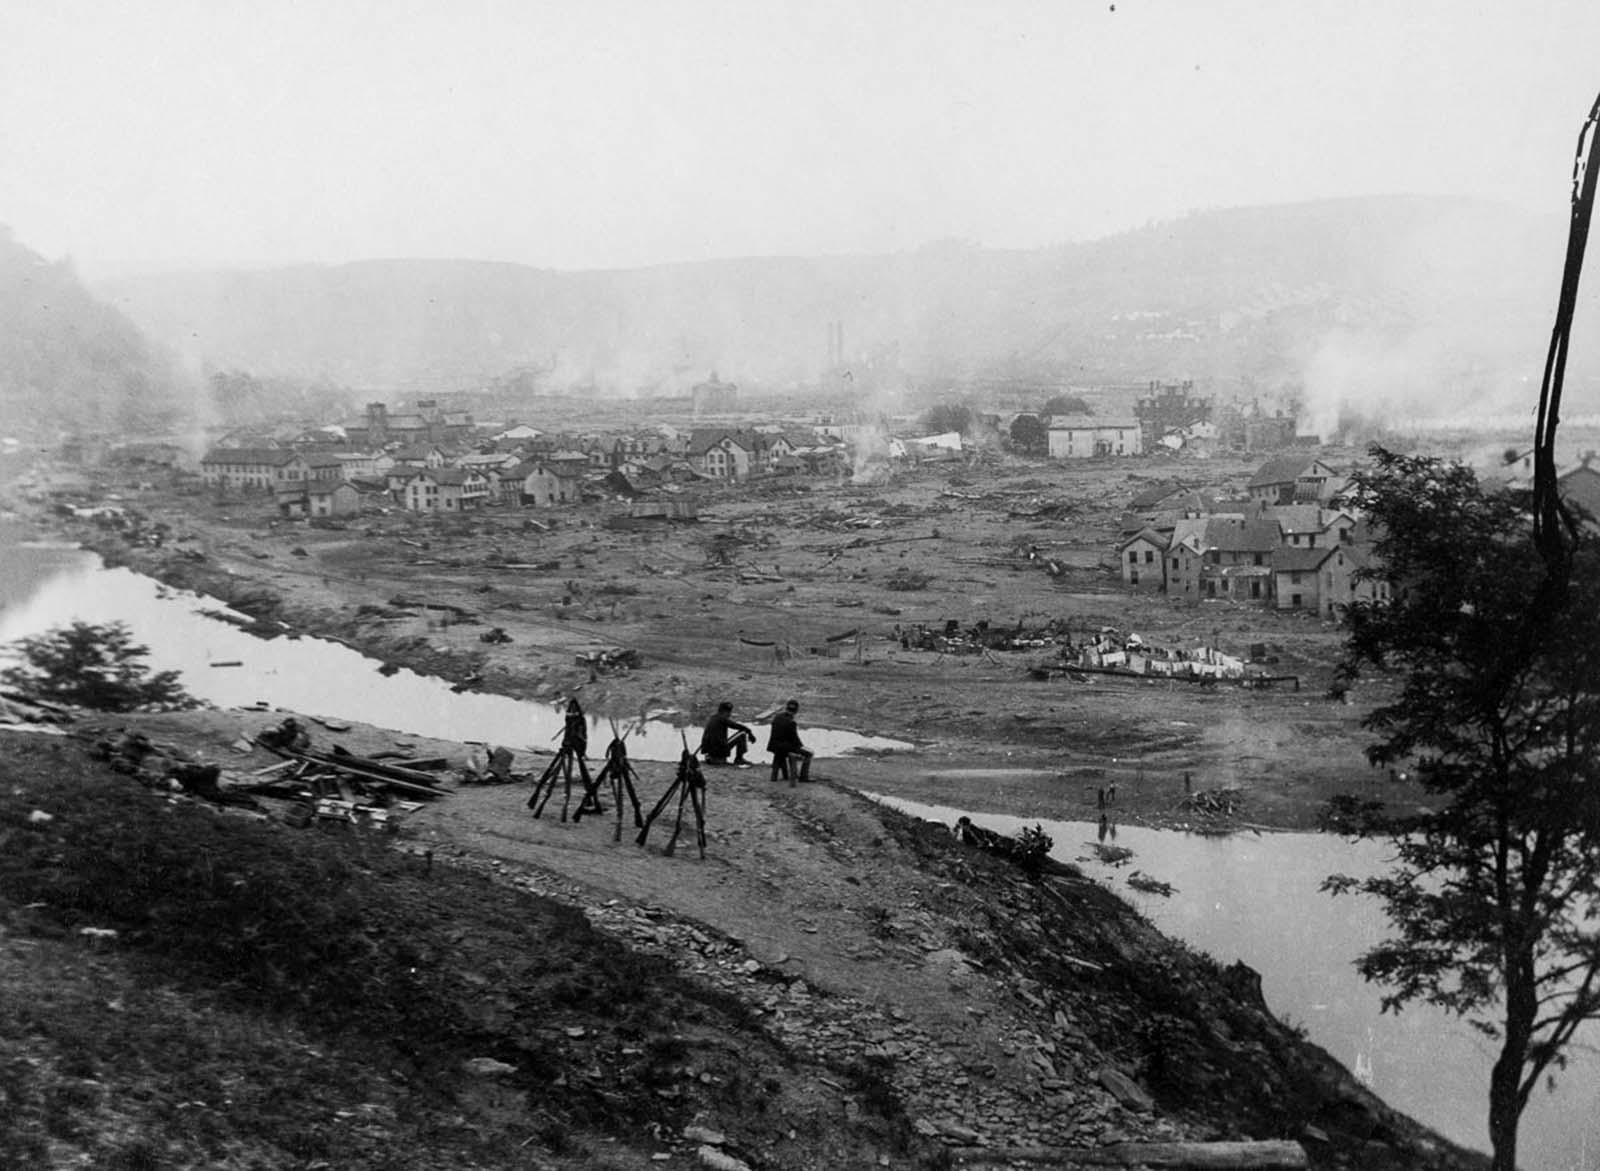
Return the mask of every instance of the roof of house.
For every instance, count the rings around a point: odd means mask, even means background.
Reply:
[[[1277,521],[1285,534],[1310,533],[1321,532],[1325,526],[1321,517],[1322,510],[1315,504],[1276,505],[1268,510],[1265,515]]]
[[[1273,551],[1272,560],[1272,569],[1277,572],[1315,571],[1325,561],[1335,553],[1339,551],[1339,547],[1330,545],[1321,548],[1281,547]]]
[[[1118,546],[1119,551],[1124,550],[1138,541],[1143,540],[1163,550],[1167,548],[1169,539],[1167,535],[1163,534],[1152,528],[1145,527],[1124,540]]]
[[[1136,419],[1110,416],[1102,417],[1083,415],[1052,416],[1048,429],[1053,430],[1120,429],[1136,429],[1140,426]]]
[[[1319,465],[1328,472],[1333,471],[1316,458],[1301,454],[1279,456],[1269,459],[1255,474],[1248,483],[1248,487],[1253,488],[1292,483],[1314,467]]]
[[[1202,553],[1212,549],[1222,552],[1266,553],[1280,547],[1281,532],[1276,520],[1239,520],[1215,517],[1203,517],[1177,521],[1172,535],[1171,546],[1183,544]]]
[[[754,450],[753,440],[749,437],[731,428],[697,428],[692,433],[689,441],[688,452],[691,456],[701,456],[725,440],[730,440],[746,451]]]
[[[1240,521],[1218,518],[1208,518],[1210,522],[1207,533],[1213,547],[1224,552],[1268,552],[1277,548],[1281,542],[1281,529],[1277,522],[1269,519]]]
[[[358,491],[355,487],[347,481],[341,480],[337,481],[312,481],[306,484],[306,490],[309,495],[329,495],[341,489],[347,489],[351,491]]]
[[[449,467],[425,469],[417,473],[412,479],[429,479],[441,486],[461,486],[470,478],[483,479],[480,475],[473,470]]]
[[[310,468],[319,468],[342,467],[344,462],[337,453],[329,452],[312,452],[303,454],[304,461]]]
[[[281,448],[220,448],[211,450],[201,461],[202,465],[209,464],[226,464],[231,465],[254,464],[264,464],[275,467],[285,465],[294,460],[298,454],[291,449]]]
[[[1184,490],[1177,482],[1166,481],[1151,486],[1136,494],[1130,502],[1130,508],[1134,510],[1149,509]]]

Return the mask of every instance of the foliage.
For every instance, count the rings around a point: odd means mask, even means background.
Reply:
[[[67,627],[18,641],[23,663],[0,672],[1,682],[39,700],[113,712],[191,708],[199,705],[180,684],[177,671],[151,672],[145,663],[149,648],[133,642],[129,629],[122,622],[101,625],[78,621]]]
[[[1042,406],[1039,413],[1046,418],[1061,416],[1082,415],[1089,415],[1093,413],[1088,403],[1083,398],[1073,395],[1058,394],[1047,400]]]
[[[949,432],[968,433],[974,420],[973,410],[967,404],[939,404],[929,409],[924,417],[923,425],[927,433],[936,434]]]
[[[1566,595],[1549,595],[1525,500],[1486,492],[1464,467],[1373,448],[1374,465],[1356,475],[1353,502],[1366,512],[1380,535],[1375,552],[1395,590],[1392,603],[1358,602],[1347,613],[1346,683],[1366,669],[1388,669],[1398,676],[1399,689],[1365,718],[1378,739],[1367,751],[1373,765],[1410,763],[1436,808],[1390,831],[1398,861],[1391,871],[1371,878],[1331,877],[1326,889],[1361,892],[1382,899],[1396,934],[1358,959],[1364,977],[1388,985],[1388,1010],[1419,999],[1456,1011],[1501,1043],[1490,1086],[1490,1128],[1499,1167],[1514,1160],[1516,1123],[1533,1087],[1564,1064],[1563,1050],[1583,1020],[1600,1014],[1600,930],[1593,912],[1600,895],[1600,561],[1591,545],[1579,548]]]
[[[1010,427],[1009,437],[1014,450],[1028,454],[1042,454],[1048,450],[1048,429],[1038,416],[1028,414],[1019,414],[1013,421]]]
[[[1042,870],[1054,845],[1053,838],[1043,830],[1041,825],[1037,824],[1031,827],[1024,827],[1017,835],[1016,862],[1023,870],[1031,875],[1038,875]]]

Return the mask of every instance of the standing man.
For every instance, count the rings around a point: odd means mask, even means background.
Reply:
[[[747,747],[755,741],[752,729],[732,719],[733,705],[726,700],[719,704],[716,712],[705,726],[698,751],[708,764],[726,765],[731,752],[734,767],[749,767],[746,757]]]
[[[789,700],[785,706],[785,710],[774,717],[770,729],[767,750],[773,755],[771,780],[776,781],[782,771],[787,771],[792,785],[797,781],[808,781],[810,764],[814,754],[803,746],[799,736],[795,717],[799,707],[797,700]],[[799,763],[799,775],[795,776],[789,758],[795,758]]]

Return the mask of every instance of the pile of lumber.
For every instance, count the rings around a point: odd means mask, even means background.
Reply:
[[[397,762],[353,754],[336,745],[329,751],[283,745],[258,737],[255,743],[282,758],[280,763],[259,771],[248,791],[265,796],[289,799],[293,802],[284,820],[303,827],[317,818],[389,829],[392,812],[407,812],[421,807],[421,802],[447,795],[449,791],[420,766],[443,767],[444,759]]]

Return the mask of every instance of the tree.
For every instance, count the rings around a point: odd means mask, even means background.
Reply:
[[[973,420],[973,413],[970,407],[964,404],[941,404],[933,407],[925,414],[924,425],[927,431],[932,434],[951,432],[966,433],[970,430]]]
[[[106,711],[173,710],[196,707],[199,703],[179,684],[177,671],[151,672],[144,662],[149,648],[133,642],[130,631],[121,623],[98,625],[80,621],[39,636],[18,640],[23,663],[0,671],[0,682],[39,700]]]
[[[1091,415],[1092,411],[1087,402],[1080,397],[1069,395],[1056,395],[1047,400],[1041,408],[1040,414],[1047,417],[1078,415]]]
[[[1356,961],[1364,977],[1387,985],[1386,1011],[1420,1000],[1452,1009],[1500,1044],[1490,1078],[1489,1127],[1497,1171],[1513,1171],[1520,1117],[1534,1087],[1565,1064],[1565,1049],[1582,1022],[1600,1016],[1600,589],[1600,558],[1589,544],[1576,546],[1565,590],[1551,591],[1527,499],[1485,492],[1466,467],[1372,448],[1375,464],[1355,476],[1354,500],[1381,534],[1374,550],[1395,592],[1391,602],[1358,602],[1347,609],[1348,639],[1340,679],[1346,685],[1367,669],[1392,670],[1399,687],[1364,719],[1378,739],[1366,752],[1373,765],[1409,764],[1432,798],[1431,811],[1387,825],[1397,859],[1389,872],[1361,879],[1336,874],[1324,886],[1335,893],[1357,891],[1381,899],[1395,932]]]
[[[1024,453],[1041,454],[1048,450],[1048,429],[1038,417],[1030,414],[1019,414],[1012,422],[1010,429],[1010,438],[1013,448]]]

